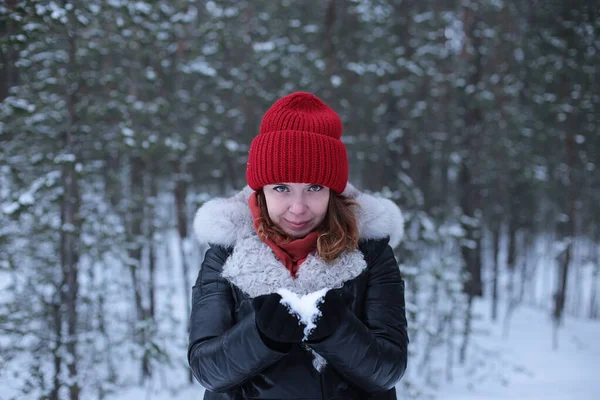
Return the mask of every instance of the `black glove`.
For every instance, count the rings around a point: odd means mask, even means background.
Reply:
[[[316,326],[312,331],[308,337],[308,341],[319,341],[324,339],[331,335],[340,325],[346,304],[343,298],[341,289],[334,289],[327,292],[322,302],[317,305],[321,313],[316,322]]]
[[[287,306],[280,303],[281,297],[279,294],[274,293],[255,297],[253,303],[255,311],[255,321],[262,338],[266,345],[278,351],[288,351],[292,343],[300,343],[304,336],[304,327],[296,316],[291,314]]]

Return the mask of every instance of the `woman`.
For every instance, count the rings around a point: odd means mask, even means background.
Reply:
[[[348,184],[348,165],[346,149],[341,140],[342,126],[338,115],[313,94],[298,92],[279,99],[263,117],[259,134],[251,143],[246,174],[248,187],[231,198],[210,200],[198,210],[194,223],[195,232],[200,242],[210,244],[193,290],[188,359],[195,378],[207,389],[204,399],[396,399],[395,386],[404,373],[407,362],[407,326],[404,307],[404,285],[392,250],[400,241],[403,231],[403,218],[394,202],[362,193]],[[317,303],[318,310],[312,330],[282,300],[282,288],[300,297],[322,290],[327,294]]]

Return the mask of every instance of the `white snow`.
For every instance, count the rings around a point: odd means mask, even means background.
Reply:
[[[216,76],[217,71],[206,61],[202,57],[198,57],[198,58],[194,60],[188,64],[181,67],[181,71],[185,73],[198,73],[204,75],[208,77],[212,77]]]
[[[305,335],[303,339],[305,341],[316,326],[315,322],[321,313],[318,306],[323,300],[323,298],[329,290],[329,288],[325,288],[318,291],[312,292],[306,295],[300,296],[284,288],[277,290],[277,292],[282,298],[280,302],[288,307],[293,315],[297,316],[302,324],[305,325],[304,333]]]
[[[228,138],[225,142],[225,146],[228,150],[230,152],[235,152],[239,150],[240,146],[236,141],[229,139]]]
[[[275,48],[275,44],[271,41],[268,41],[264,42],[256,42],[252,44],[254,52],[266,52],[273,51]]]
[[[75,162],[76,158],[75,154],[71,153],[65,153],[63,154],[59,154],[54,158],[53,162],[57,164],[66,163],[71,163]]]
[[[414,16],[413,18],[414,22],[419,23],[420,23],[433,19],[434,15],[434,13],[429,11],[430,12],[425,12]]]
[[[135,133],[134,132],[132,129],[126,126],[122,126],[121,129],[121,133],[126,137],[133,137]]]
[[[35,200],[33,194],[30,192],[24,192],[26,193],[22,193],[19,197],[19,203],[23,205],[30,205],[34,204]]]
[[[3,204],[2,211],[3,213],[8,215],[12,214],[19,209],[20,206],[18,202],[11,202],[13,203],[8,203],[4,205]]]
[[[319,31],[319,27],[318,25],[310,24],[304,26],[303,31],[306,33],[314,33]]]
[[[525,306],[516,309],[510,321],[510,328],[507,336],[503,334],[503,321],[493,322],[488,320],[489,301],[480,301],[475,304],[475,310],[486,316],[474,325],[482,333],[476,334],[474,341],[476,345],[467,357],[481,358],[483,353],[500,355],[500,359],[493,362],[488,358],[487,364],[457,370],[454,381],[439,390],[445,400],[491,400],[508,399],[531,400],[589,400],[598,399],[600,395],[600,379],[598,379],[598,369],[600,365],[600,343],[597,339],[600,335],[600,322],[567,317],[558,334],[558,348],[553,350],[553,323],[547,310]]]

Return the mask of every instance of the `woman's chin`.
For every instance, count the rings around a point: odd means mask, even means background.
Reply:
[[[304,233],[292,232],[287,232],[286,230],[286,234],[292,238],[295,239],[300,239],[306,237],[306,236],[309,232]]]
[[[284,232],[291,237],[295,239],[299,239],[304,237],[309,234],[312,230],[312,227],[306,227],[302,229],[294,229],[287,227],[285,227]]]

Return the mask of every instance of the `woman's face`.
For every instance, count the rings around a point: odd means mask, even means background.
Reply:
[[[291,237],[300,238],[305,236],[319,226],[324,219],[327,211],[330,193],[330,189],[320,185],[300,183],[279,183],[264,186],[263,190],[269,215],[274,224],[275,224],[287,234]]]

